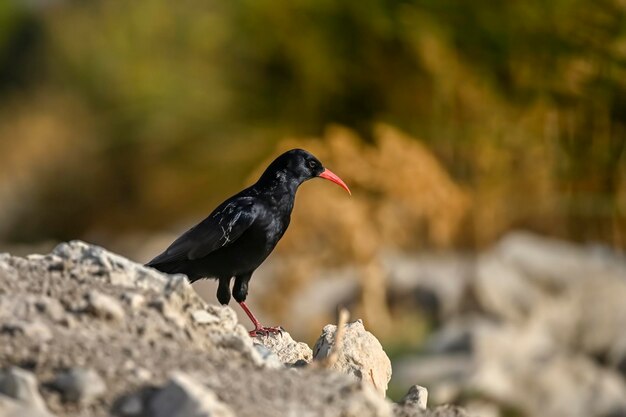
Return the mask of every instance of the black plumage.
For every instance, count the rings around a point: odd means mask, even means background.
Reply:
[[[246,306],[245,301],[248,291],[248,283],[253,273],[272,251],[288,227],[297,189],[306,180],[317,177],[328,179],[340,185],[349,192],[348,188],[342,180],[330,171],[324,168],[320,161],[308,152],[300,149],[293,149],[281,155],[270,164],[256,183],[223,202],[206,218],[179,237],[162,253],[145,265],[167,273],[181,273],[187,275],[191,282],[204,278],[214,278],[219,280],[217,296],[220,303],[227,305],[231,297],[230,283],[234,276],[232,296],[240,304],[255,326],[250,335],[279,331],[275,328],[263,327]]]

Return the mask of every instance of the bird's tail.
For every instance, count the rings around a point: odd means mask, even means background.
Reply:
[[[164,273],[171,274],[182,274],[187,276],[188,280],[192,283],[198,280],[207,277],[200,275],[196,274],[190,270],[179,262],[156,262],[153,260],[144,265],[144,266],[152,268]]]

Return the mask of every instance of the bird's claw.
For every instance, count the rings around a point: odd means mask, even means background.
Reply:
[[[250,337],[268,336],[271,334],[278,334],[282,336],[282,334],[284,330],[281,326],[278,326],[274,327],[259,327],[249,332]]]

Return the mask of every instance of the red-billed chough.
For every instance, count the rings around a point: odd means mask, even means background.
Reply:
[[[205,219],[190,229],[173,242],[164,252],[157,256],[146,265],[166,273],[181,273],[186,275],[191,282],[204,278],[214,278],[218,280],[217,298],[221,304],[228,304],[231,297],[230,281],[235,278],[232,294],[256,327],[250,332],[251,336],[279,332],[279,328],[263,327],[245,304],[249,281],[253,273],[272,251],[288,227],[297,189],[304,181],[317,177],[333,181],[350,193],[349,188],[339,177],[324,167],[318,159],[308,152],[300,149],[293,149],[281,155],[272,162],[256,183],[223,202]]]

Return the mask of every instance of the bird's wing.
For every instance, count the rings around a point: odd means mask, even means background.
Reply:
[[[164,252],[153,259],[146,265],[151,266],[174,261],[199,259],[222,247],[229,245],[238,239],[254,222],[258,214],[258,208],[252,197],[239,197],[230,200],[219,206],[211,215],[176,239]]]

